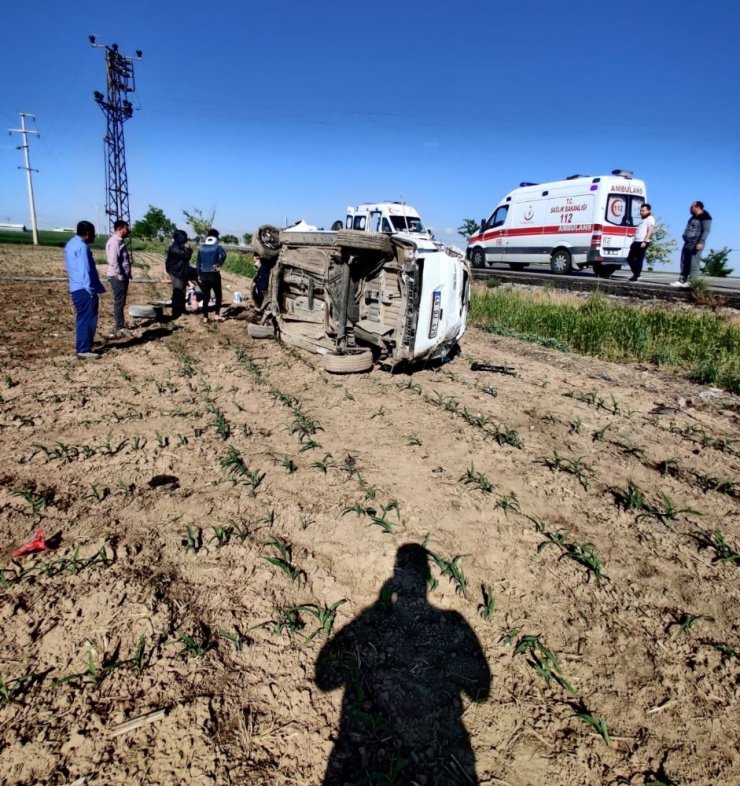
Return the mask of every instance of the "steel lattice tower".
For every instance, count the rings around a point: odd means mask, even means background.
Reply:
[[[129,192],[125,153],[125,145],[123,123],[133,116],[133,107],[127,95],[135,91],[134,61],[142,58],[142,50],[137,50],[135,56],[127,56],[120,53],[117,44],[106,45],[96,44],[95,36],[88,36],[92,47],[105,49],[107,81],[107,98],[99,91],[94,91],[94,98],[106,116],[107,128],[104,140],[105,145],[106,195],[105,210],[108,220],[110,233],[116,220],[123,220],[130,224]]]

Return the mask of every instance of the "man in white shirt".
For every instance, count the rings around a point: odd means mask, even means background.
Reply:
[[[627,262],[630,266],[632,273],[632,277],[628,281],[633,282],[640,281],[644,258],[656,225],[656,221],[651,212],[651,205],[646,203],[641,206],[640,211],[641,220],[637,227],[636,234],[628,252]]]

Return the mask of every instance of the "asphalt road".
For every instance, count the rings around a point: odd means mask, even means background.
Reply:
[[[676,272],[643,272],[640,282],[636,284],[628,283],[631,272],[627,267],[616,272],[608,279],[599,279],[591,269],[575,270],[569,275],[555,275],[547,266],[531,266],[522,271],[512,271],[506,263],[489,263],[485,269],[475,267],[474,274],[480,278],[495,276],[507,280],[525,281],[529,278],[534,283],[544,283],[568,289],[605,289],[617,295],[620,289],[625,289],[625,294],[636,296],[677,299],[687,299],[688,290],[670,287],[670,283],[676,281],[678,277]],[[733,304],[740,303],[740,277],[734,276],[721,278],[715,277],[702,277],[711,293],[727,297]]]

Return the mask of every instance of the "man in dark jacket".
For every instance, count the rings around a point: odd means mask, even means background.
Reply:
[[[212,228],[207,231],[205,243],[198,251],[196,268],[203,295],[203,321],[208,322],[208,309],[212,290],[215,297],[215,321],[223,321],[220,312],[222,297],[220,270],[226,258],[226,252],[218,243],[219,234],[218,230]]]
[[[699,275],[701,254],[710,231],[713,217],[704,209],[704,202],[696,201],[690,205],[690,217],[683,234],[684,244],[681,251],[679,280],[670,284],[675,287],[686,288],[690,287],[689,279]]]
[[[174,232],[172,244],[168,250],[166,259],[165,268],[171,279],[172,285],[172,318],[175,319],[181,316],[185,310],[185,292],[188,280],[195,280],[194,272],[189,263],[192,253],[187,235],[184,231],[179,229]]]

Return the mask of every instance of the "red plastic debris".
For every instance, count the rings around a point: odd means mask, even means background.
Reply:
[[[35,537],[30,541],[25,544],[13,553],[13,557],[20,557],[29,554],[41,552],[48,550],[43,530],[40,527],[36,532]]]

